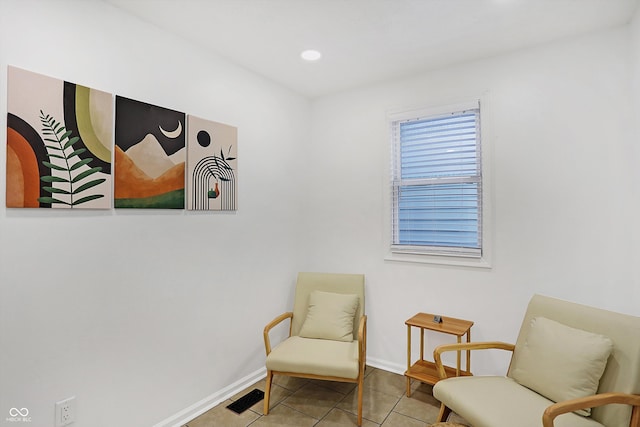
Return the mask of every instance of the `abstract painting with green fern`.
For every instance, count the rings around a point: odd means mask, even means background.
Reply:
[[[18,208],[110,209],[113,199],[111,165],[113,141],[113,96],[108,93],[25,70],[9,65],[7,88],[8,119],[7,124],[7,207]]]

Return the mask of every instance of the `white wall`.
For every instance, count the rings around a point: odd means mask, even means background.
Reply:
[[[6,421],[11,407],[29,408],[33,426],[53,426],[55,402],[73,395],[77,396],[77,427],[151,426],[204,399],[219,398],[226,387],[264,368],[263,326],[288,308],[300,252],[298,207],[301,143],[309,133],[309,102],[291,92],[137,20],[100,1],[0,0],[0,129],[6,126],[6,70],[8,64],[236,126],[239,133],[239,210],[233,214],[115,210],[96,212],[5,209],[5,149],[0,149],[0,307],[0,425],[16,425]],[[3,130],[0,145],[7,143]]]
[[[635,13],[629,28],[631,43],[632,79],[632,87],[633,91],[635,112],[634,116],[635,130],[633,149],[632,158],[637,165],[640,158],[640,144],[637,143],[640,141],[640,2],[636,8]],[[640,200],[640,173],[635,172],[633,176],[632,183],[634,192],[633,196],[635,200]],[[635,221],[636,226],[633,230],[635,235],[634,242],[635,242],[634,253],[637,254],[640,252],[640,227]],[[635,284],[640,283],[640,270],[635,269]]]
[[[640,6],[638,6],[631,22],[629,28],[631,43],[631,57],[633,69],[632,82],[637,106],[640,105],[640,77],[637,72],[640,70]]]
[[[311,195],[305,208],[313,225],[308,236],[310,257],[305,268],[364,272],[367,277],[369,332],[368,356],[376,363],[400,371],[406,368],[405,320],[420,310],[475,320],[471,338],[514,341],[527,303],[532,294],[541,293],[618,311],[640,315],[640,289],[636,267],[640,254],[633,238],[640,201],[632,184],[640,164],[635,145],[628,28],[623,28],[435,71],[420,76],[323,98],[313,104],[311,158],[317,159],[310,171],[308,190]],[[484,149],[491,149],[493,266],[490,270],[384,261],[384,213],[389,209],[384,199],[389,187],[386,178],[389,147],[386,112],[398,109],[451,103],[486,93],[488,103],[483,111],[491,128],[484,141]],[[478,353],[471,366],[478,372],[505,372],[507,362],[502,356]],[[432,335],[432,343],[446,341],[443,337]]]

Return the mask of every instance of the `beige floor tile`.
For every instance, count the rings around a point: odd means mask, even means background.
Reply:
[[[272,384],[271,390],[270,405],[270,409],[273,408],[285,399],[290,396],[291,396],[292,392],[277,385]],[[250,408],[259,414],[263,414],[264,410],[264,401],[261,401],[255,405]]]
[[[357,416],[349,412],[334,408],[314,427],[346,427],[357,426]],[[364,418],[362,422],[362,427],[379,427],[380,425]]]
[[[411,394],[415,391],[420,391],[424,393],[431,394],[432,394],[433,385],[427,384],[417,380],[412,380],[411,383]],[[405,393],[406,391],[406,382],[405,384]]]
[[[310,427],[315,425],[318,421],[318,420],[305,414],[299,412],[287,406],[281,404],[270,411],[269,415],[260,417],[258,420],[251,424],[251,427],[267,427],[280,426],[303,427]]]
[[[337,403],[343,399],[345,395],[320,385],[314,382],[310,382],[295,392],[290,396],[283,400],[282,404],[290,407],[294,409],[317,419],[323,418]]]
[[[379,369],[368,366],[365,365],[365,378],[369,376],[369,375]]]
[[[283,375],[277,375],[277,374],[273,376],[272,384],[276,384],[284,388],[293,392],[296,391],[309,382],[309,380],[304,378],[291,377]]]
[[[382,427],[425,427],[429,425],[424,422],[395,412],[391,412],[385,421],[382,425]]]
[[[411,393],[413,394],[409,398],[403,395],[393,411],[427,423],[434,423],[438,415],[440,407],[440,402],[435,399],[432,395],[417,390]]]
[[[469,422],[455,413],[451,413],[447,421],[453,423],[461,424],[465,425],[470,426]]]
[[[275,407],[280,402],[292,394],[292,392],[282,387],[272,383],[270,403],[270,408]],[[247,388],[233,396],[230,400],[236,401],[251,391],[256,388],[264,392],[266,384],[265,379]],[[253,411],[259,414],[263,414],[264,410],[264,400],[261,400],[249,408]]]
[[[365,387],[363,393],[363,417],[379,424],[383,422],[389,413],[395,406],[399,399],[398,397],[369,388]],[[337,406],[339,408],[355,414],[357,413],[357,393],[355,389],[345,397]]]
[[[260,415],[252,411],[248,410],[239,415],[225,407],[233,402],[231,400],[227,400],[219,405],[186,424],[189,427],[245,427],[260,417]]]
[[[365,389],[369,388],[374,390],[392,395],[399,398],[402,395],[406,393],[406,379],[404,376],[378,369],[365,378],[364,385]]]
[[[351,392],[357,387],[356,383],[343,382],[331,381],[315,380],[311,380],[310,383],[330,389],[341,393],[345,395]]]

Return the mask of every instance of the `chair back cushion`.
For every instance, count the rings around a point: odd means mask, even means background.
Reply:
[[[597,392],[600,380],[605,368],[612,349],[611,339],[601,335],[569,327],[561,323],[542,317],[534,317],[530,326],[528,338],[524,347],[519,347],[518,365],[511,370],[511,377],[519,383],[556,402],[589,396]],[[591,409],[580,409],[577,413],[584,416],[590,415]]]
[[[342,341],[353,342],[353,326],[355,313],[359,305],[359,297],[354,294],[346,294],[317,291],[312,291],[309,297],[309,305],[307,315],[299,334],[301,337],[310,338]]]
[[[353,323],[352,332],[353,340],[357,339],[359,319],[365,312],[364,279],[364,275],[360,274],[315,273],[307,272],[300,272],[298,276],[295,295],[293,311],[293,316],[291,328],[292,332],[292,336],[298,336],[307,316],[311,293],[315,291],[338,294],[357,295],[359,302],[355,312]]]
[[[513,373],[518,371],[526,360],[526,353],[522,352],[526,348],[534,318],[543,317],[562,324],[566,326],[606,337],[612,342],[612,350],[603,374],[599,382],[598,393],[611,392],[640,393],[640,333],[640,317],[631,316],[539,295],[535,295],[529,303],[517,340],[508,375],[513,378]],[[628,427],[632,409],[627,405],[607,405],[591,409],[591,415],[593,419],[609,427]]]

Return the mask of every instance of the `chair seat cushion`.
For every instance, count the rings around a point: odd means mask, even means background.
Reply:
[[[451,378],[437,382],[433,389],[433,396],[440,401],[475,427],[541,427],[543,411],[554,402],[506,377],[492,376],[472,376]],[[580,416],[574,413],[560,415],[555,421],[555,427],[604,427],[589,417]]]
[[[266,362],[267,369],[272,371],[301,373],[322,376],[330,376],[342,378],[357,379],[359,371],[358,358],[358,341],[347,342],[319,339],[305,338],[297,336],[293,336],[288,338],[275,347],[267,357]]]

